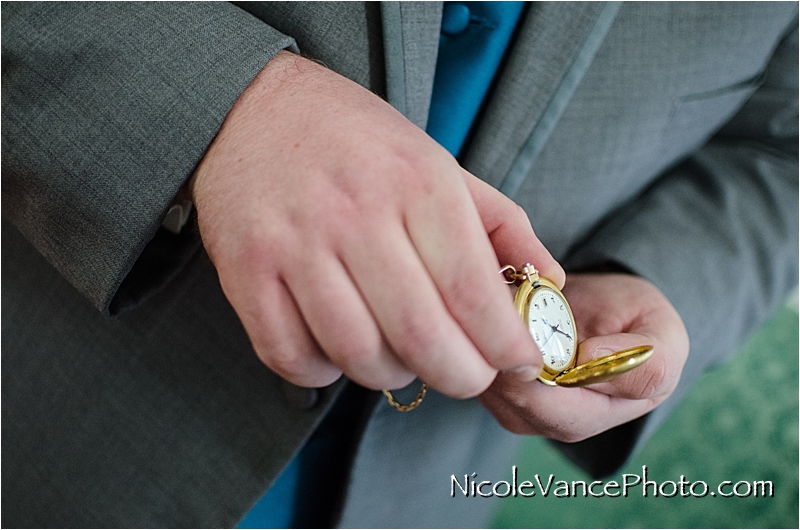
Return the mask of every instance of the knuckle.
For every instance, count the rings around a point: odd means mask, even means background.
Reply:
[[[495,300],[486,294],[483,290],[465,287],[462,278],[453,278],[450,284],[443,286],[448,306],[450,307],[451,311],[459,315],[472,315],[475,320],[484,319],[489,315]]]
[[[325,349],[328,356],[341,366],[347,368],[357,368],[366,365],[374,364],[379,358],[381,349],[380,338],[364,333],[362,333],[350,340],[342,340],[331,344]]]
[[[392,179],[391,184],[394,192],[414,192],[423,195],[427,195],[433,192],[434,188],[434,182],[430,177],[432,173],[431,168],[431,162],[429,158],[417,152],[412,152],[409,150],[398,148],[387,157],[389,173],[403,177]]]
[[[361,385],[374,390],[402,388],[409,385],[416,377],[393,358],[393,354],[386,348],[377,329],[374,334],[370,333],[362,333],[356,340],[344,341],[326,348],[325,352],[334,364],[338,367],[353,380]]]
[[[444,329],[438,319],[428,318],[421,314],[406,315],[400,325],[400,331],[395,348],[401,358],[408,359],[411,365],[416,365],[428,361],[443,341]]]
[[[283,355],[271,356],[266,359],[260,355],[258,356],[266,366],[285,380],[302,387],[325,387],[336,381],[343,374],[340,370],[329,364],[314,362],[311,356],[302,354],[281,354]]]
[[[394,390],[406,388],[410,385],[417,379],[416,375],[410,372],[404,372],[400,373],[395,373],[387,375],[376,387],[375,389],[385,389]]]
[[[644,396],[648,397],[662,390],[668,382],[669,376],[669,372],[666,360],[663,356],[659,356],[649,372],[649,376],[645,388]]]
[[[305,377],[296,381],[288,380],[291,382],[299,386],[310,388],[320,388],[328,386],[337,381],[341,377],[342,372],[332,367],[323,371],[311,373],[307,373]]]
[[[492,384],[493,378],[484,378],[477,377],[473,381],[459,382],[459,386],[446,393],[456,399],[469,399],[481,395]]]
[[[302,354],[296,350],[288,348],[273,348],[266,352],[263,350],[257,350],[257,353],[262,362],[275,372],[284,378],[293,382],[307,377],[307,366],[308,368],[307,356]]]
[[[458,348],[453,344],[461,344],[462,349],[470,346],[457,340],[460,332],[452,330],[446,319],[432,318],[430,314],[418,313],[405,315],[398,324],[398,334],[392,342],[392,347],[403,364],[426,378],[427,382],[441,392],[456,399],[468,399],[482,394],[493,382],[497,372],[480,359],[473,347],[470,353]],[[458,359],[464,359],[459,364]]]
[[[289,247],[286,235],[275,234],[269,231],[250,234],[242,240],[230,257],[237,267],[241,267],[253,274],[259,274],[267,268],[272,268],[280,262],[282,257],[287,256]]]

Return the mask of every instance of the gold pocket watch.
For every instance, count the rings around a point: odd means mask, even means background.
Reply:
[[[538,275],[538,271],[531,264],[526,264],[520,272],[508,264],[499,271],[504,277],[507,284],[517,285],[514,303],[519,314],[525,323],[543,356],[544,366],[538,378],[542,383],[552,386],[581,387],[606,381],[631,370],[647,361],[653,353],[653,346],[647,345],[618,351],[577,366],[578,354],[577,331],[574,317],[566,298],[552,282]],[[424,382],[415,400],[407,405],[400,404],[389,390],[382,390],[390,404],[401,412],[413,410],[421,403],[425,396],[427,387]]]
[[[618,351],[577,366],[578,356],[577,331],[574,317],[566,298],[552,282],[538,275],[538,271],[528,263],[522,270],[518,271],[512,266],[504,266],[500,272],[506,278],[506,283],[517,285],[514,303],[519,314],[527,326],[543,357],[544,366],[539,378],[542,383],[553,386],[580,387],[605,381],[636,368],[650,358],[654,348],[648,345]]]

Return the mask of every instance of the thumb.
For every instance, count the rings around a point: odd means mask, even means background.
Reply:
[[[535,234],[526,213],[520,206],[491,186],[464,170],[464,180],[475,204],[498,260],[501,265],[511,265],[518,269],[529,262],[539,270],[540,275],[550,280],[560,288],[564,286],[565,274],[562,268],[538,239]]]
[[[588,362],[620,351],[645,345],[652,345],[654,350],[652,355],[647,361],[628,372],[607,381],[589,386],[592,390],[616,397],[630,399],[658,399],[659,395],[666,397],[673,389],[677,381],[669,377],[670,372],[666,367],[668,356],[665,351],[668,346],[654,337],[639,333],[618,333],[610,335],[598,336],[587,339],[579,345],[578,364],[584,364]]]

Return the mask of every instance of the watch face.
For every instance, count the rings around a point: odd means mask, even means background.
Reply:
[[[564,299],[556,292],[546,287],[541,287],[535,291],[530,300],[528,315],[528,327],[543,356],[545,366],[556,371],[561,371],[570,367],[575,356],[575,328],[570,311]]]

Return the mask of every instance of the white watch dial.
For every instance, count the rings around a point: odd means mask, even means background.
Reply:
[[[569,367],[575,355],[575,327],[569,310],[564,299],[554,291],[546,287],[542,287],[533,294],[530,303],[528,322],[529,329],[542,354],[545,365],[553,370],[561,371]]]

